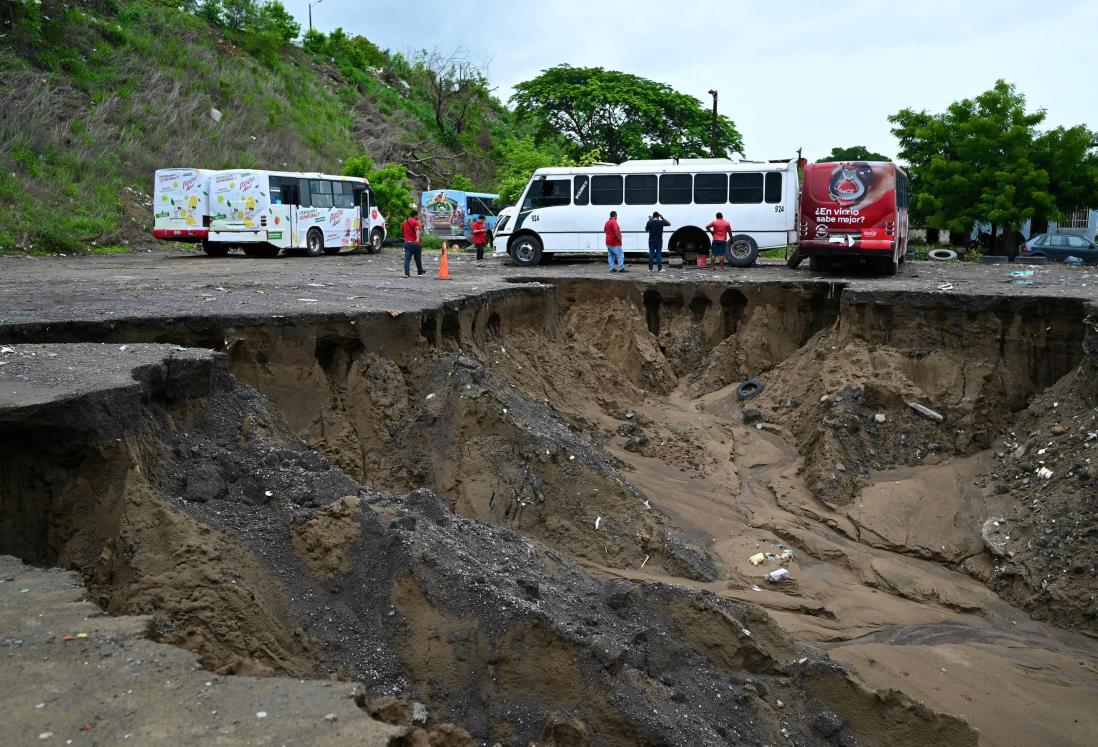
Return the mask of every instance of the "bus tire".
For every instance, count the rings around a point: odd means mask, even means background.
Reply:
[[[543,248],[541,241],[535,235],[526,234],[515,239],[511,242],[510,251],[513,260],[518,266],[529,267],[536,266],[541,260]]]
[[[202,243],[202,249],[207,256],[214,257],[222,257],[226,256],[229,250],[228,246],[224,244],[214,243],[204,240]]]
[[[742,235],[734,235],[728,247],[728,255],[727,260],[729,265],[733,267],[748,267],[756,263],[759,251],[757,243],[750,236],[741,234]]]
[[[803,260],[803,258],[800,254],[799,250],[799,246],[794,246],[792,252],[787,253],[786,264],[790,269],[797,269]]]
[[[830,259],[826,257],[816,256],[811,256],[809,259],[809,267],[812,272],[825,272],[830,270]]]
[[[376,254],[381,252],[384,241],[383,231],[377,227],[371,231],[368,244],[366,250],[368,254]]]
[[[306,241],[306,252],[309,257],[319,257],[325,251],[323,234],[318,228],[313,228],[308,231]]]
[[[897,275],[898,265],[896,258],[892,256],[878,258],[879,271],[886,276],[893,276]]]

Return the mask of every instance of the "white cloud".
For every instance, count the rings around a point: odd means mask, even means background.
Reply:
[[[835,146],[863,145],[893,156],[897,147],[886,117],[904,107],[941,111],[953,100],[978,95],[1001,77],[1017,85],[1033,108],[1046,108],[1050,125],[1086,124],[1098,129],[1098,97],[1091,95],[1098,63],[1098,3],[1079,0],[949,2],[938,0],[903,4],[864,0],[841,3],[795,2],[682,2],[566,0],[426,4],[325,0],[312,11],[317,28],[327,31],[339,25],[393,51],[464,46],[475,56],[490,60],[490,77],[504,99],[515,84],[559,63],[619,69],[666,83],[707,103],[709,87],[720,91],[720,110],[737,122],[751,158],[789,157],[802,145],[808,158],[820,158]],[[288,0],[284,4],[306,25],[306,0]]]

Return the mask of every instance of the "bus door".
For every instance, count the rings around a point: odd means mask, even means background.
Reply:
[[[372,224],[371,215],[374,210],[372,203],[370,190],[364,185],[355,185],[354,190],[354,203],[358,210],[359,231],[358,234],[360,246],[368,246],[370,242],[370,235]]]
[[[300,187],[298,178],[270,176],[270,203],[266,226],[268,243],[281,248],[288,248],[295,245],[294,229],[300,204]]]

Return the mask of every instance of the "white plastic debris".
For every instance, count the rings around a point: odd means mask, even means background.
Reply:
[[[223,116],[221,111],[216,108],[211,107],[209,114],[215,123],[219,123]]]
[[[1036,472],[1037,476],[1047,480],[1053,476],[1053,472],[1046,467],[1040,467]]]
[[[122,352],[126,351],[126,350],[128,347],[128,345],[123,345],[119,347],[119,351]]]
[[[761,588],[756,585],[751,585],[751,590],[755,592],[761,592],[762,590]]]
[[[599,528],[601,523],[602,517],[598,516],[595,521],[594,525],[596,532]]]
[[[928,407],[916,402],[911,402],[907,404],[914,410],[925,417],[936,422],[941,422],[944,420],[944,416]]]
[[[15,349],[11,347],[5,346],[1,348],[0,349],[0,353],[14,353]]]
[[[650,555],[646,555],[645,559],[642,563],[640,567],[643,568],[646,564],[650,558]]]
[[[256,714],[256,718],[261,719],[267,718],[268,714],[266,711],[258,711]]]
[[[785,568],[780,568],[766,574],[769,581],[775,583],[780,582],[790,576],[789,570]]]
[[[882,424],[886,422],[886,415],[883,413],[876,413],[874,416],[875,423]]]
[[[435,393],[428,393],[430,394],[426,395],[425,400],[430,400],[434,398],[435,397]]]
[[[273,492],[269,490],[265,491],[265,496],[267,497],[271,497],[273,496]]]

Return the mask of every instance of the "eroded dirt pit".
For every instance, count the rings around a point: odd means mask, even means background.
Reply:
[[[204,667],[223,674],[333,678],[359,683],[362,705],[395,695],[394,720],[410,720],[414,701],[423,727],[456,723],[481,744],[1083,745],[1098,742],[1098,309],[1076,299],[855,293],[838,284],[627,283],[574,278],[449,302],[439,309],[323,321],[284,318],[270,324],[111,325],[39,338],[4,349],[0,401],[0,550],[30,564],[77,569],[95,602],[112,615],[153,614],[157,640],[197,652]],[[736,387],[754,376],[765,388],[742,402]],[[934,409],[941,421],[916,412],[911,402]]]

